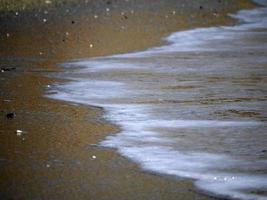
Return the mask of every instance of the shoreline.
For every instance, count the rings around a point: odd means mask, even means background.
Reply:
[[[191,199],[195,198],[202,199],[211,199],[207,196],[196,192],[190,181],[178,181],[174,178],[158,175],[140,171],[137,165],[118,155],[115,150],[96,148],[94,145],[110,134],[118,132],[119,128],[102,119],[103,110],[98,108],[71,104],[48,99],[43,96],[46,87],[61,80],[46,77],[47,73],[63,71],[56,64],[67,58],[72,59],[70,55],[64,51],[59,51],[62,56],[48,57],[46,51],[37,51],[38,56],[37,61],[17,60],[16,62],[3,59],[7,55],[20,55],[22,49],[17,49],[15,54],[7,48],[5,52],[1,51],[1,67],[10,68],[14,67],[17,69],[2,73],[1,82],[1,100],[3,104],[1,108],[1,120],[5,126],[0,128],[1,132],[1,141],[5,144],[1,148],[2,153],[1,160],[5,174],[1,178],[6,181],[0,184],[5,191],[1,191],[1,197],[6,198],[12,197],[17,198],[38,198],[38,192],[45,198],[54,199],[66,197],[68,191],[73,191],[74,195],[68,195],[67,199],[78,199],[93,198],[104,199],[110,195],[115,199],[123,199],[130,194],[138,196],[143,199],[148,199],[152,196],[156,199]],[[110,48],[104,52],[97,49],[93,52],[89,52],[91,56],[98,55],[106,55],[106,51],[112,52]],[[15,119],[9,120],[4,115],[13,110],[16,114]],[[33,48],[25,52],[31,56],[37,57],[34,43]],[[71,56],[82,57],[88,53],[88,46],[80,53]],[[23,137],[19,136],[14,132],[18,129],[23,129]],[[121,50],[116,47],[115,52]],[[50,46],[43,48],[49,50]],[[70,48],[72,52],[76,48]],[[28,191],[27,195],[22,191]],[[71,184],[64,189],[67,184]],[[52,189],[55,185],[57,189]],[[93,191],[88,189],[93,187]]]
[[[0,17],[3,27],[0,31],[0,55],[30,56],[44,58],[55,59],[55,63],[77,58],[96,57],[122,53],[142,50],[152,47],[158,46],[162,44],[162,38],[174,32],[200,27],[207,27],[230,24],[235,24],[237,21],[229,17],[227,13],[233,13],[241,9],[249,9],[257,6],[249,1],[220,1],[213,3],[208,0],[191,4],[184,0],[172,7],[173,1],[169,0],[162,4],[158,3],[153,6],[140,7],[134,3],[129,2],[109,4],[102,3],[98,8],[98,3],[92,0],[91,4],[84,4],[71,9],[66,5],[53,8],[28,11],[15,12],[0,13]],[[150,4],[146,2],[141,3],[137,0],[142,5]]]

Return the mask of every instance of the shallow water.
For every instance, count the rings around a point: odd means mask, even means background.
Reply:
[[[62,100],[102,107],[106,110],[105,118],[121,127],[121,133],[109,136],[99,145],[116,148],[119,153],[140,164],[143,169],[163,174],[192,179],[197,187],[204,191],[213,195],[241,199],[267,199],[267,156],[266,152],[267,134],[267,8],[263,7],[253,10],[241,11],[233,16],[241,21],[240,25],[229,27],[202,28],[175,33],[164,39],[168,42],[165,46],[153,48],[140,52],[74,61],[63,64],[67,71],[58,76],[71,80],[66,83],[53,86],[49,92],[55,92],[48,97]],[[267,6],[267,1],[261,0],[256,1]]]

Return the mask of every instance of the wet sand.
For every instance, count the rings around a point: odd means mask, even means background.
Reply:
[[[116,134],[120,128],[106,122],[102,117],[104,111],[100,108],[69,104],[45,98],[44,94],[48,86],[56,81],[65,81],[47,77],[52,73],[63,71],[56,65],[62,61],[79,58],[106,55],[137,50],[161,44],[160,38],[171,32],[199,26],[212,26],[216,24],[234,23],[231,19],[226,17],[226,13],[235,11],[243,7],[248,9],[252,5],[244,1],[237,1],[227,4],[207,4],[211,1],[204,1],[209,9],[197,3],[191,7],[185,3],[185,9],[174,9],[166,5],[156,4],[142,12],[143,6],[136,7],[120,4],[116,5],[104,4],[90,12],[80,6],[75,8],[72,14],[64,14],[69,9],[67,5],[57,8],[48,8],[48,14],[44,14],[45,10],[19,11],[19,17],[13,12],[1,12],[1,21],[0,65],[2,70],[0,78],[0,110],[1,114],[0,133],[1,146],[0,161],[1,168],[0,195],[1,199],[210,199],[196,190],[191,182],[141,171],[136,165],[128,161],[110,149],[99,148],[95,144],[101,141],[109,134]],[[17,115],[12,119],[7,119],[5,115],[13,111]],[[197,9],[201,11],[196,13],[193,20],[187,14]],[[22,135],[17,135],[16,130],[23,130]],[[55,14],[58,10],[62,14]],[[110,11],[105,10],[110,7]]]

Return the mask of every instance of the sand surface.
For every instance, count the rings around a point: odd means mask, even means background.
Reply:
[[[117,133],[120,128],[106,122],[102,117],[104,111],[100,108],[73,105],[45,98],[44,94],[51,83],[65,81],[47,77],[52,73],[63,71],[57,64],[61,62],[72,59],[113,54],[138,50],[161,44],[160,38],[174,31],[186,29],[198,26],[213,26],[217,24],[235,23],[225,15],[243,8],[249,8],[253,6],[247,1],[226,1],[200,0],[193,3],[182,1],[157,1],[152,5],[145,1],[134,1],[118,2],[104,1],[100,3],[93,1],[76,5],[65,4],[57,7],[32,8],[23,10],[17,8],[10,11],[1,11],[0,16],[1,30],[0,41],[0,66],[2,71],[0,75],[0,138],[1,142],[0,157],[1,175],[0,188],[0,199],[208,199],[211,198],[195,190],[191,182],[143,172],[134,164],[121,157],[111,150],[100,148],[95,145],[108,135]],[[7,119],[6,115],[11,112],[15,112],[15,118]],[[20,135],[16,130],[23,130]]]

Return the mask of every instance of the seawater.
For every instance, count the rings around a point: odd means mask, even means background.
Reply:
[[[243,10],[232,16],[240,21],[240,25],[205,28],[200,28],[174,33],[165,39],[167,44],[160,47],[152,48],[139,52],[73,61],[62,64],[67,70],[57,76],[68,78],[69,82],[54,85],[50,90],[53,94],[47,95],[51,98],[102,107],[106,110],[105,118],[121,127],[121,132],[110,136],[100,143],[101,146],[114,148],[122,155],[139,164],[142,169],[158,173],[192,180],[200,190],[213,195],[235,199],[267,199],[267,108],[267,7],[262,7],[252,10]],[[267,1],[259,0],[256,2],[267,6]]]

